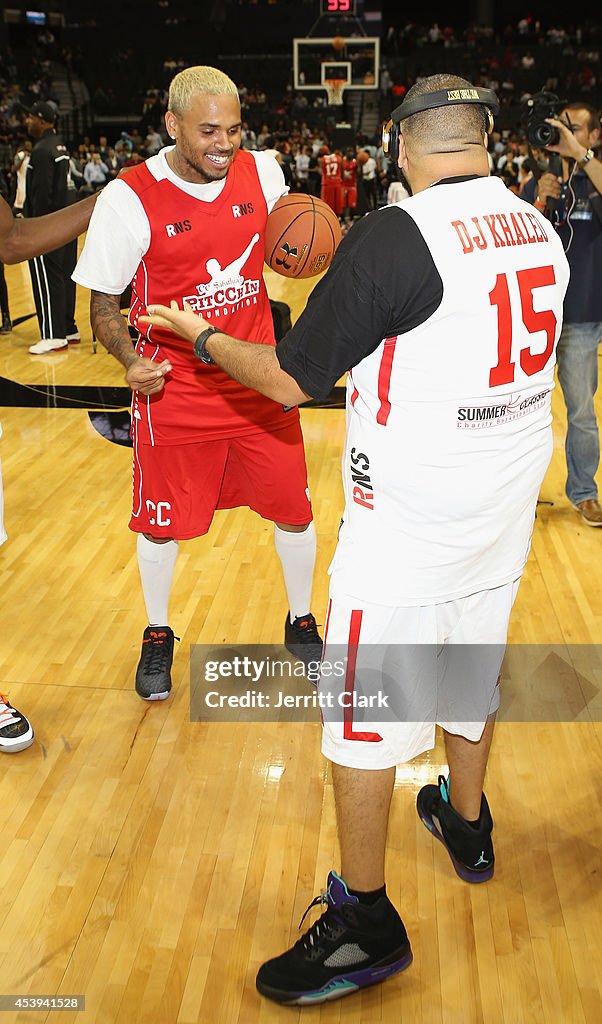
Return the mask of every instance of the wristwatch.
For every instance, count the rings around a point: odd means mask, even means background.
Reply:
[[[594,152],[590,147],[581,159],[577,161],[578,168],[584,168],[587,163],[594,158]]]
[[[210,336],[216,333],[222,333],[218,328],[211,326],[201,332],[197,337],[194,343],[193,350],[196,357],[202,362],[209,365],[214,365],[215,362],[206,350],[206,344]]]

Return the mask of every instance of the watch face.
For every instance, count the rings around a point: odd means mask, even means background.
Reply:
[[[206,350],[205,346],[208,339],[212,334],[217,333],[217,329],[212,327],[208,327],[196,338],[193,348],[195,354],[199,360],[209,365],[214,363],[214,361]]]

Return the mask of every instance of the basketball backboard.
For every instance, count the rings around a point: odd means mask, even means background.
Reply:
[[[380,41],[378,37],[357,36],[345,37],[336,36],[320,38],[294,38],[293,46],[294,89],[299,90],[324,90],[324,79],[343,76],[329,74],[330,70],[333,66],[349,65],[349,72],[346,90],[356,90],[377,89],[379,84]]]

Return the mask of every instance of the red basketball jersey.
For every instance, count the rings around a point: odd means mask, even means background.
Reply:
[[[357,161],[355,158],[349,159],[345,158],[343,162],[343,182],[349,186],[355,185],[357,180]]]
[[[343,159],[343,203],[345,207],[355,208],[357,201],[357,161],[355,158],[349,159]]]
[[[339,154],[325,154],[321,159],[322,182],[333,185],[342,182],[342,161]]]
[[[328,204],[338,216],[343,210],[342,198],[342,160],[339,154],[326,154],[320,160],[322,176],[321,193],[322,200]]]
[[[167,305],[174,298],[181,309],[184,301],[211,324],[236,337],[256,343],[274,345],[273,321],[262,274],[264,258],[263,234],[267,218],[267,206],[253,156],[240,150],[229,170],[223,190],[215,200],[206,202],[189,195],[168,179],[157,180],[143,163],[129,172],[123,181],[135,192],[144,207],[151,229],[151,243],[134,276],[129,320],[140,334],[136,352],[159,362],[168,357],[173,367],[160,394],[148,398],[134,392],[132,415],[139,442],[163,445],[239,435],[289,422],[295,413],[284,413],[281,405],[237,383],[218,367],[204,365],[194,356],[191,343],[161,328],[139,323],[139,317],[154,303]]]

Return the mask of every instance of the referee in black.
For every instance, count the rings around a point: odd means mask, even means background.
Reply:
[[[27,113],[26,128],[34,143],[27,171],[27,179],[25,213],[28,218],[48,214],[68,206],[78,198],[69,176],[69,154],[55,128],[58,113],[51,103],[37,100]],[[75,284],[70,280],[77,260],[77,240],[47,254],[30,260],[29,265],[41,340],[28,348],[31,354],[46,354],[53,351],[67,348],[69,343],[76,343],[81,340],[74,321],[75,301]]]

